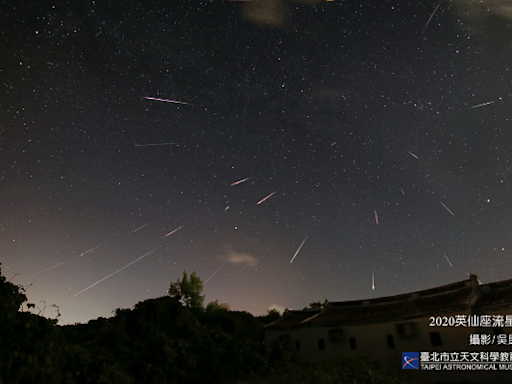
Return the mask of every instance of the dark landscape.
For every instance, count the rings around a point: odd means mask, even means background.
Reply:
[[[136,304],[133,309],[118,309],[110,319],[101,318],[82,324],[59,326],[57,321],[19,310],[22,305],[34,308],[27,302],[22,288],[6,281],[4,275],[0,277],[0,384],[54,383],[59,384],[103,383],[118,384],[143,383],[167,384],[245,383],[249,384],[268,383],[348,383],[359,382],[380,384],[395,383],[410,383],[405,378],[388,374],[379,364],[369,358],[347,357],[316,364],[300,361],[293,351],[279,344],[268,345],[264,343],[263,326],[280,318],[279,313],[271,312],[266,316],[257,318],[246,312],[230,312],[215,302],[199,308],[188,293],[148,300]],[[201,301],[200,290],[195,297]]]
[[[381,300],[478,278],[483,287],[512,277],[512,0],[382,1],[259,0],[255,1],[108,0],[54,1],[0,1],[0,260],[2,268],[0,304],[0,384],[47,383],[198,383],[402,383],[408,378],[389,375],[372,360],[339,356],[335,361],[305,362],[282,343],[265,344],[265,326],[284,313],[323,303]],[[313,350],[335,356],[327,334],[300,340],[298,326],[288,340],[304,356]],[[385,338],[407,328],[397,320],[382,336],[383,351],[402,355]]]

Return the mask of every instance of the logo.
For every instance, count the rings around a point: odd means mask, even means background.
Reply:
[[[419,352],[402,352],[402,369],[419,369]]]

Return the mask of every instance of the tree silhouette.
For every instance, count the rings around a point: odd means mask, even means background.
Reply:
[[[181,281],[178,278],[177,282],[172,282],[168,291],[169,296],[185,304],[188,308],[199,309],[203,309],[204,295],[201,295],[203,288],[203,282],[194,271],[189,278],[185,270]]]
[[[0,384],[5,383],[22,384],[60,382],[62,366],[57,356],[59,352],[60,345],[56,326],[57,320],[49,320],[45,318],[22,310],[24,304],[29,308],[34,308],[33,304],[26,303],[27,299],[23,286],[17,286],[7,281],[0,271]]]
[[[321,301],[311,302],[309,305],[309,307],[305,307],[304,310],[309,309],[321,309],[325,307],[328,303],[328,302],[327,298],[323,303]]]
[[[267,311],[267,315],[258,317],[262,324],[269,324],[280,319],[282,317],[281,316],[278,310],[274,308]]]

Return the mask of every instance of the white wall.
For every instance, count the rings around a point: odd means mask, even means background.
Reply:
[[[392,371],[401,371],[402,352],[436,351],[440,352],[485,351],[512,351],[512,346],[498,346],[494,345],[477,347],[469,345],[469,333],[492,333],[492,328],[442,327],[429,327],[430,321],[428,317],[408,321],[391,322],[333,327],[313,327],[309,324],[305,324],[300,328],[279,331],[267,330],[266,335],[267,342],[277,341],[281,335],[288,334],[288,344],[291,348],[296,349],[296,341],[300,342],[300,348],[299,352],[302,357],[309,360],[320,360],[342,355],[360,354],[374,357],[381,361],[385,367]],[[426,380],[456,382],[467,380],[471,382],[484,383],[512,383],[512,372],[465,372],[415,371],[408,374],[417,377],[422,377]],[[408,337],[400,337],[397,333],[396,324],[413,322],[416,333]],[[342,329],[343,336],[342,341],[337,343],[330,340],[329,331],[335,329]],[[442,346],[432,346],[429,332],[439,332],[441,338]],[[386,335],[392,335],[395,348],[389,348]],[[325,350],[319,350],[318,339],[324,339]],[[351,349],[350,338],[355,338],[356,350]],[[512,328],[504,328],[505,333],[511,333]],[[443,314],[449,316],[461,313]]]

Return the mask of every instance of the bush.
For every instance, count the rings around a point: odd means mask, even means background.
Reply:
[[[270,374],[264,377],[258,377],[238,382],[238,384],[287,384],[291,383],[298,384],[354,384],[358,383],[373,384],[409,384],[417,382],[400,374],[393,374],[385,370],[379,362],[372,358],[357,356],[341,356],[336,358],[328,360],[316,362],[309,362],[303,360],[284,366],[280,369],[275,370]]]
[[[57,356],[59,347],[56,320],[49,320],[43,317],[26,312],[21,312],[20,308],[27,299],[23,288],[6,281],[5,277],[0,275],[0,384],[5,383],[13,384],[20,383],[53,383],[59,380],[61,366]],[[34,307],[31,303],[27,307]]]

